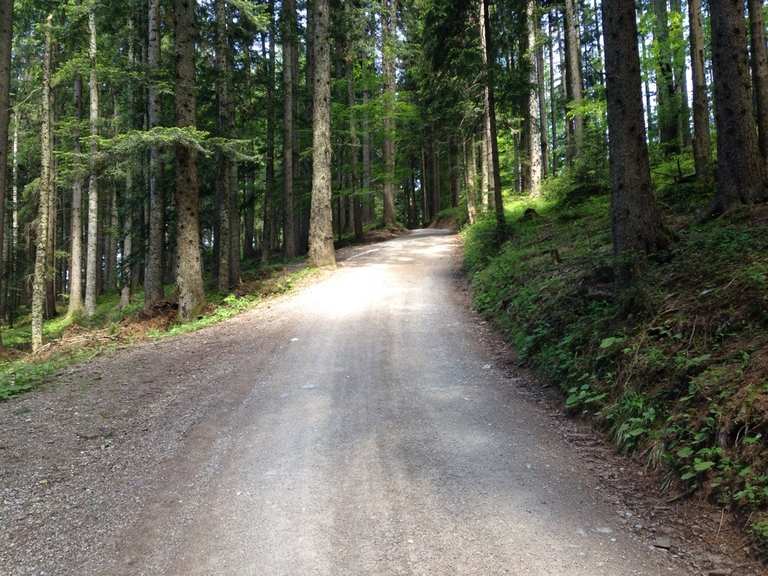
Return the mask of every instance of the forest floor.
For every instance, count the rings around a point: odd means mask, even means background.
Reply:
[[[552,390],[518,367],[490,325],[469,311],[458,237],[435,230],[418,232],[383,243],[346,249],[338,270],[225,321],[196,332],[144,343],[64,370],[49,384],[0,404],[0,573],[10,575],[269,574],[346,575],[431,574],[562,576],[603,576],[687,574],[750,576],[765,573],[743,555],[741,539],[725,514],[703,502],[666,499],[644,467],[619,455],[585,424],[565,418]]]

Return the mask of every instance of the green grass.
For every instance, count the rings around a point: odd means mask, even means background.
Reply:
[[[207,297],[208,307],[206,313],[193,321],[172,323],[166,330],[155,329],[148,331],[145,337],[158,339],[190,333],[222,322],[254,307],[268,297],[289,292],[295,288],[298,282],[315,274],[316,270],[304,267],[287,272],[283,263],[270,266],[243,270],[243,278],[248,279],[263,278],[255,292],[239,296],[208,292]],[[27,354],[0,363],[0,401],[30,391],[46,382],[54,374],[67,366],[87,361],[100,354],[116,348],[118,344],[94,339],[94,343],[72,348],[54,349],[49,355],[40,357]],[[44,335],[47,342],[60,340],[69,328],[78,327],[86,332],[108,329],[110,333],[119,334],[122,321],[133,319],[143,308],[143,292],[136,292],[132,296],[130,305],[123,309],[119,308],[120,296],[115,293],[103,295],[98,300],[96,313],[93,318],[59,316],[44,323]],[[6,347],[27,351],[31,340],[31,332],[28,317],[21,317],[16,327],[3,329],[3,341]],[[123,346],[143,338],[128,334],[118,342]],[[167,286],[166,295],[171,296],[174,287]]]
[[[674,185],[666,173],[658,177],[659,196],[668,224],[675,229],[677,240],[668,252],[649,261],[640,280],[630,289],[620,292],[614,290],[608,195],[579,191],[570,176],[547,182],[545,200],[511,199],[508,205],[509,240],[498,247],[493,218],[486,218],[464,230],[465,265],[472,278],[474,307],[493,320],[528,364],[560,386],[567,411],[591,417],[604,428],[621,451],[641,455],[649,465],[664,472],[665,486],[674,491],[703,490],[721,504],[752,511],[768,509],[768,267],[768,209],[761,207],[739,211],[718,220],[702,223],[696,221],[711,192],[694,185]],[[537,214],[523,219],[524,210],[533,207]]]

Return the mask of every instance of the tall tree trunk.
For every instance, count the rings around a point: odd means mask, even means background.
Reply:
[[[120,280],[120,308],[126,308],[130,303],[132,286],[133,226],[133,208],[132,204],[133,190],[134,164],[131,159],[126,166],[125,183],[125,192],[123,196],[123,211],[122,254]],[[127,26],[129,32],[127,41],[128,47],[128,64],[130,69],[135,68],[134,44],[135,40],[134,36],[133,15],[128,15]],[[135,108],[133,87],[129,86],[127,91],[128,101],[128,124],[129,128],[134,128],[134,112]]]
[[[88,225],[85,306],[86,315],[90,318],[94,316],[96,309],[96,302],[98,287],[99,252],[98,247],[98,228],[99,206],[98,181],[96,171],[96,158],[98,151],[97,141],[99,129],[99,91],[97,73],[97,37],[95,9],[91,4],[88,17],[90,38],[89,42],[90,76],[89,80],[90,108],[89,118],[91,139],[89,155]]]
[[[69,278],[70,282],[68,315],[75,317],[83,311],[83,297],[82,274],[83,269],[82,222],[82,179],[79,174],[75,174],[72,189],[72,198],[70,222],[70,271]],[[77,73],[74,82],[74,98],[76,119],[73,144],[74,154],[78,156],[81,152],[80,136],[78,124],[82,117],[83,106],[82,101],[82,77]]]
[[[274,83],[275,77],[275,42],[276,38],[274,20],[274,0],[269,0],[268,4],[269,26],[269,44],[267,61],[266,114],[267,118],[265,182],[263,229],[261,258],[263,263],[267,263],[270,259],[275,233],[275,199],[275,126],[276,122],[275,113]],[[262,34],[262,51],[266,41],[266,34]]]
[[[565,56],[566,72],[566,92],[570,107],[578,109],[583,99],[580,42],[580,29],[577,8],[574,0],[565,0],[565,22],[566,32],[565,36],[566,52]],[[577,114],[571,119],[567,120],[569,143],[567,153],[568,160],[571,164],[576,158],[581,156],[584,136],[584,120],[582,114]]]
[[[313,101],[313,162],[311,215],[309,235],[309,261],[312,266],[335,266],[335,255],[333,239],[333,223],[331,201],[331,162],[330,87],[330,47],[328,31],[330,17],[328,0],[314,0],[314,59],[315,63]]]
[[[704,33],[702,23],[702,15],[701,0],[688,0],[690,35],[690,47],[692,67],[693,89],[693,114],[694,128],[693,149],[696,173],[697,177],[701,180],[706,180],[710,178],[711,168],[711,147],[709,101],[705,67],[705,52]]]
[[[497,224],[497,233],[500,239],[506,235],[506,229],[500,173],[496,120],[494,85],[494,51],[489,11],[489,0],[481,0],[481,12],[480,19],[482,23],[481,32],[483,64],[485,73],[484,86],[484,104],[487,118],[486,122],[489,136],[490,167],[489,178],[493,185],[493,201]]]
[[[658,118],[660,142],[665,152],[669,154],[678,152],[680,148],[679,115],[679,106],[675,86],[673,66],[673,51],[670,43],[669,22],[667,7],[667,0],[651,0],[655,18],[654,35],[654,46],[656,61]]]
[[[231,249],[229,249],[230,241],[230,177],[231,165],[230,158],[223,152],[217,152],[217,164],[216,193],[218,213],[218,234],[216,239],[218,260],[218,287],[220,292],[225,293],[231,288],[230,277]],[[215,4],[216,24],[216,45],[215,52],[216,74],[217,110],[217,125],[219,137],[228,138],[231,127],[230,116],[229,91],[228,46],[226,8],[226,0],[216,0]]]
[[[655,251],[665,245],[667,238],[652,191],[644,121],[635,4],[634,0],[615,0],[603,4],[603,27],[605,35],[606,75],[611,180],[612,184],[612,219],[613,251],[617,261],[621,280],[626,281],[634,274],[633,265],[639,256]]]
[[[41,129],[41,173],[39,191],[35,262],[32,295],[31,318],[32,352],[37,352],[43,344],[43,324],[47,270],[48,224],[50,201],[53,181],[51,164],[53,139],[52,127],[50,122],[52,109],[51,95],[52,23],[52,14],[46,19],[45,34],[45,46],[43,62],[42,106],[41,115],[42,122]]]
[[[149,153],[149,184],[148,237],[145,267],[144,296],[144,307],[148,310],[164,299],[163,280],[163,248],[165,203],[162,190],[158,182],[162,168],[159,146],[151,145]],[[148,126],[150,130],[160,125],[160,96],[158,88],[160,65],[160,0],[149,0],[148,8],[148,34],[147,65],[150,76],[147,95],[148,100],[147,113]]]
[[[548,127],[547,122],[546,90],[545,77],[544,52],[544,47],[541,35],[541,17],[534,11],[536,15],[534,35],[535,41],[537,92],[538,98],[539,120],[540,146],[541,176],[546,178],[549,165]]]
[[[293,149],[294,139],[294,102],[295,94],[293,66],[293,52],[296,48],[296,14],[294,0],[284,0],[282,10],[283,58],[283,84],[284,90],[283,129],[283,175],[284,197],[283,207],[284,215],[284,254],[286,258],[293,258],[297,255],[294,199],[294,169],[293,165],[294,155]]]
[[[176,273],[179,303],[178,313],[181,320],[188,320],[195,317],[205,306],[200,249],[199,220],[199,188],[195,150],[180,144],[176,146],[176,183],[175,196],[177,219],[177,269]],[[176,84],[175,105],[177,127],[194,127],[196,123],[195,73],[195,39],[196,35],[195,12],[196,2],[192,0],[174,0],[176,69]]]
[[[434,138],[435,141],[431,148],[432,155],[431,159],[432,177],[433,210],[432,219],[436,219],[442,208],[442,198],[440,160],[439,142]]]
[[[672,51],[674,77],[675,99],[678,110],[678,128],[682,144],[685,148],[691,144],[690,117],[690,109],[688,99],[687,64],[686,60],[685,31],[683,12],[681,0],[670,0],[670,6],[672,13],[675,17],[675,22],[671,29],[673,34]]]
[[[362,160],[363,166],[362,185],[364,194],[366,199],[365,204],[365,221],[369,222],[373,219],[375,210],[375,196],[371,191],[372,175],[371,150],[371,135],[370,135],[368,111],[369,97],[368,91],[364,89],[363,96],[362,135]]]
[[[0,0],[0,252],[4,252],[5,240],[5,225],[6,219],[5,210],[8,184],[7,180],[8,170],[8,151],[10,116],[10,73],[13,27],[13,0]],[[5,313],[4,309],[7,277],[6,272],[7,268],[5,260],[0,255],[0,271],[3,275],[0,279],[0,321]],[[2,348],[2,342],[0,338],[0,348]],[[11,254],[10,249],[7,254]]]
[[[239,176],[238,163],[233,159],[230,164],[229,178],[230,218],[230,241],[229,245],[230,259],[230,286],[233,287],[240,285],[241,277],[241,206],[240,181]]]
[[[553,43],[555,38],[553,25],[554,9],[548,13],[548,52],[549,74],[550,115],[551,131],[551,140],[549,148],[549,154],[551,161],[551,173],[556,176],[558,169],[557,145],[558,141],[557,112],[555,80],[554,51]]]
[[[357,241],[362,241],[363,237],[363,206],[359,188],[360,182],[358,162],[359,152],[359,142],[357,134],[357,123],[355,110],[356,102],[356,93],[353,61],[352,54],[348,54],[347,79],[348,102],[349,110],[350,166],[350,174],[352,195],[354,236]]]
[[[483,114],[483,129],[479,144],[480,150],[481,182],[480,187],[480,194],[483,212],[486,212],[492,204],[491,199],[493,194],[490,179],[489,161],[488,160],[489,156],[488,135],[488,114]]]
[[[757,111],[758,143],[763,162],[764,170],[768,172],[768,50],[766,46],[766,38],[764,16],[763,12],[764,0],[748,0],[749,10],[752,79]]]
[[[458,205],[459,189],[459,173],[458,150],[455,139],[455,136],[451,135],[449,137],[449,148],[448,152],[449,166],[449,179],[450,187],[451,207],[454,208]]]
[[[759,153],[752,109],[752,98],[747,51],[746,28],[743,3],[735,0],[710,2],[710,10],[715,98],[715,114],[717,130],[717,192],[713,208],[715,213],[723,212],[740,203],[747,204],[761,198],[765,192],[765,174]]]
[[[381,17],[382,25],[382,43],[384,87],[384,153],[385,174],[383,188],[384,216],[384,227],[393,227],[396,223],[395,206],[394,199],[396,186],[395,173],[396,164],[394,107],[396,94],[395,55],[397,7],[397,0],[383,0]]]
[[[539,71],[539,66],[543,67],[543,59],[539,59],[540,47],[537,42],[538,36],[537,29],[539,25],[536,9],[536,0],[527,0],[527,58],[529,66],[529,84],[530,88],[527,95],[527,110],[526,121],[527,125],[526,176],[526,181],[528,185],[528,193],[536,197],[540,193],[543,170],[543,163],[542,150],[544,145],[543,134],[541,129],[543,108],[541,104],[543,81],[543,70]]]

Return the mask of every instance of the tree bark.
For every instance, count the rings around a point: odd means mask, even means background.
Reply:
[[[757,112],[758,141],[760,152],[762,157],[764,170],[768,173],[768,50],[766,46],[766,38],[763,8],[765,0],[748,0],[749,12],[751,57],[752,79]]]
[[[274,83],[275,77],[275,42],[276,38],[274,20],[274,0],[269,0],[268,5],[269,29],[269,44],[267,61],[266,112],[266,153],[264,210],[263,215],[262,245],[261,260],[265,264],[269,261],[273,247],[273,242],[275,235],[275,149],[275,126],[276,122],[275,113]],[[266,43],[266,34],[262,34],[262,52]]]
[[[98,151],[97,141],[99,130],[99,90],[97,74],[97,35],[95,9],[91,4],[88,17],[89,27],[89,56],[90,76],[89,80],[90,108],[89,118],[91,138],[89,156],[89,171],[87,252],[85,304],[86,315],[90,318],[94,316],[96,308],[98,273],[99,266],[98,249],[98,232],[99,204],[98,181],[96,171],[96,158]]]
[[[356,102],[356,94],[353,59],[352,58],[353,54],[349,54],[348,62],[347,81],[349,115],[350,161],[350,181],[351,179],[354,236],[357,241],[362,241],[363,237],[363,208],[362,199],[359,188],[360,181],[358,161],[359,153],[359,141],[357,133],[357,123],[355,110]]]
[[[395,125],[394,110],[396,94],[395,61],[396,21],[397,0],[383,0],[381,17],[382,25],[382,52],[384,84],[384,143],[383,148],[385,171],[383,187],[384,219],[385,227],[390,228],[396,225],[395,203],[396,179],[395,171],[396,165],[395,134]]]
[[[543,85],[543,70],[538,69],[543,66],[543,58],[539,58],[542,49],[538,45],[538,17],[536,13],[536,0],[527,0],[527,56],[529,67],[529,85],[526,120],[527,126],[526,175],[525,179],[528,185],[528,193],[534,196],[539,196],[543,171],[543,158],[542,151],[545,146],[541,127],[543,107],[541,104],[543,96],[541,92]]]
[[[230,159],[225,152],[217,152],[217,164],[216,193],[218,213],[218,234],[216,240],[218,260],[218,288],[220,292],[225,293],[231,289],[230,278],[231,249],[229,249],[230,241],[230,178],[231,164]],[[228,138],[231,129],[229,95],[228,44],[225,0],[215,0],[216,34],[215,60],[216,72],[217,114],[217,126],[219,137]]]
[[[158,182],[161,169],[160,151],[157,145],[151,145],[149,153],[149,182],[148,239],[145,267],[144,296],[144,306],[147,311],[164,299],[163,274],[164,198]],[[149,0],[148,9],[148,34],[147,65],[150,77],[147,95],[147,114],[148,126],[150,130],[160,125],[160,97],[157,85],[160,68],[160,0]]]
[[[634,0],[615,0],[603,4],[603,28],[605,36],[607,105],[608,111],[610,166],[612,185],[612,223],[613,251],[618,263],[620,280],[626,280],[633,276],[634,265],[643,254],[651,253],[665,246],[667,238],[651,187],[649,160],[644,121],[635,4]]]
[[[551,132],[551,137],[549,149],[549,154],[551,162],[551,174],[556,176],[558,169],[557,147],[558,141],[557,113],[555,81],[554,51],[553,44],[555,36],[553,30],[553,19],[554,9],[548,13],[548,51],[549,73],[550,116]]]
[[[179,144],[176,148],[176,183],[175,196],[177,219],[177,256],[178,260],[176,276],[179,302],[178,314],[181,320],[193,319],[205,306],[200,249],[199,222],[199,188],[195,150]],[[196,33],[195,18],[196,1],[192,0],[174,0],[175,30],[176,84],[175,105],[177,127],[194,127],[196,122],[195,74],[195,61],[194,57]]]
[[[566,89],[569,106],[578,108],[581,104],[583,99],[579,24],[577,8],[574,0],[565,0],[565,22],[566,32],[565,36],[566,52],[565,56],[566,64]],[[568,162],[572,163],[576,158],[581,156],[583,147],[584,121],[582,114],[578,114],[567,120],[567,124],[569,136],[569,144],[567,152]]]
[[[45,33],[45,45],[43,63],[42,107],[41,114],[42,123],[41,128],[41,173],[39,191],[35,262],[32,295],[31,318],[32,350],[36,353],[43,345],[43,324],[47,270],[48,223],[52,180],[52,127],[50,122],[52,105],[51,101],[52,15],[49,15],[46,20]]]
[[[483,65],[485,70],[484,89],[485,110],[487,118],[486,122],[489,138],[490,165],[489,178],[493,185],[493,204],[495,211],[497,226],[497,232],[500,241],[506,234],[506,227],[501,184],[497,134],[494,86],[494,52],[489,11],[489,0],[481,0],[481,14],[480,19],[483,24],[481,28]]]
[[[284,0],[282,10],[282,27],[284,107],[283,112],[283,144],[284,228],[284,256],[289,259],[297,255],[296,240],[296,232],[294,208],[294,168],[293,164],[294,156],[293,148],[294,140],[294,94],[293,52],[296,48],[296,14],[294,0]]]
[[[330,90],[330,49],[328,31],[330,14],[328,0],[314,0],[314,38],[313,42],[315,63],[313,101],[313,160],[311,217],[309,235],[309,261],[312,266],[336,266],[333,238],[333,223],[331,201],[331,159]]]
[[[83,297],[82,274],[83,269],[82,222],[82,178],[76,173],[72,188],[72,198],[70,222],[70,271],[69,276],[70,284],[68,310],[68,315],[74,317],[83,312]],[[79,156],[81,152],[80,135],[78,125],[82,117],[83,106],[82,101],[82,78],[78,73],[74,81],[74,99],[76,120],[74,134],[73,150],[75,155]]]
[[[467,205],[469,221],[470,224],[474,224],[477,220],[477,169],[476,146],[474,136],[471,136],[469,139],[464,141],[464,149]]]
[[[672,52],[674,77],[675,99],[678,110],[678,128],[682,145],[686,147],[691,145],[690,111],[688,96],[687,68],[685,42],[685,30],[682,5],[681,0],[670,0],[671,11],[675,16],[675,24],[672,28],[673,35]]]
[[[700,180],[706,180],[710,178],[711,172],[711,147],[709,101],[705,68],[705,47],[702,17],[701,0],[688,0],[690,35],[690,47],[692,67],[693,89],[693,118],[694,126],[693,149],[696,174]]]
[[[8,183],[8,151],[10,116],[10,73],[13,27],[13,0],[0,0],[0,252],[4,252],[5,242],[5,229],[6,215],[5,211]],[[5,285],[8,280],[6,273],[7,268],[5,260],[0,255],[0,271],[3,275],[0,279],[0,320],[4,314],[4,307],[5,299],[2,295],[6,293]],[[11,250],[6,253],[10,259]],[[2,342],[0,338],[0,348],[2,348]]]
[[[740,0],[722,0],[710,3],[710,10],[715,98],[715,115],[717,131],[717,191],[713,209],[715,213],[724,212],[738,204],[748,204],[763,197],[765,193],[765,179],[764,166],[759,154],[754,120],[747,49],[746,25],[744,17],[744,3]]]

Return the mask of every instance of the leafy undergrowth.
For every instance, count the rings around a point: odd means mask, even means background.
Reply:
[[[768,553],[768,315],[768,206],[745,209],[707,223],[698,223],[695,216],[708,192],[685,184],[660,186],[667,222],[678,238],[669,251],[650,262],[636,286],[621,293],[614,290],[610,238],[609,199],[605,194],[585,195],[573,202],[557,190],[551,196],[561,200],[539,200],[530,212],[530,201],[511,201],[511,239],[499,248],[495,243],[494,219],[485,219],[464,230],[465,264],[472,278],[475,307],[496,323],[515,346],[524,361],[561,387],[568,411],[593,417],[610,435],[619,450],[643,459],[647,465],[662,471],[664,488],[672,498],[698,493],[738,512],[746,527]],[[549,183],[550,190],[564,183],[556,181]]]
[[[30,353],[31,332],[28,318],[23,318],[12,328],[3,328],[4,356],[0,356],[0,401],[31,390],[45,382],[52,374],[69,365],[87,360],[112,349],[138,342],[189,333],[218,323],[252,308],[266,298],[289,292],[302,280],[311,276],[316,271],[299,264],[243,270],[244,281],[235,293],[227,295],[212,292],[207,294],[208,306],[197,319],[185,323],[177,322],[171,286],[166,289],[167,300],[148,313],[143,310],[143,292],[133,293],[129,307],[119,308],[119,294],[108,294],[99,298],[96,315],[92,318],[60,316],[44,323],[46,345],[43,350],[34,355]]]

